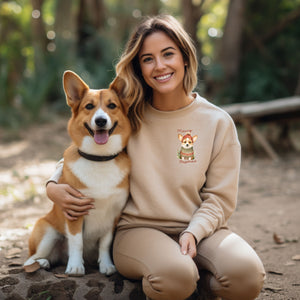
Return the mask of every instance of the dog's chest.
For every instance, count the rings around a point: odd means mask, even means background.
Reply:
[[[86,189],[82,190],[83,194],[88,197],[97,198],[105,198],[109,197],[116,192],[117,187],[122,181],[127,174],[116,164],[114,160],[105,162],[95,162],[87,160],[83,158],[80,158],[74,162],[70,162],[68,165],[72,172],[86,187]]]

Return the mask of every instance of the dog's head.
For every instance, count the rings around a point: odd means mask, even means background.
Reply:
[[[100,155],[108,155],[120,152],[127,144],[131,132],[130,123],[127,117],[128,105],[119,99],[117,92],[112,89],[98,89],[100,90],[91,89],[78,75],[71,71],[66,71],[63,76],[63,85],[66,96],[67,104],[72,108],[72,116],[68,124],[68,131],[73,141],[81,150],[91,154]]]
[[[190,149],[194,146],[193,145],[197,138],[197,135],[193,136],[192,137],[191,133],[188,133],[184,135],[178,134],[178,139],[180,140],[181,144],[181,146],[185,149]]]

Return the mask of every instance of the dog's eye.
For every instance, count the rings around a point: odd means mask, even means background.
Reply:
[[[110,109],[113,109],[117,107],[115,103],[111,103],[106,106]]]
[[[95,106],[91,103],[88,104],[84,107],[89,110],[92,110]]]

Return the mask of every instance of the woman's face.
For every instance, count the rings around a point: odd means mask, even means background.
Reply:
[[[158,31],[153,33],[146,37],[140,50],[138,56],[139,58],[139,62],[143,77],[145,81],[153,90],[153,96],[161,94],[176,93],[182,93],[183,89],[183,80],[185,72],[185,63],[181,51],[172,39],[162,31]]]

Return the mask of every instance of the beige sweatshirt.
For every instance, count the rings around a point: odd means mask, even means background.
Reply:
[[[240,147],[235,126],[229,115],[195,93],[196,100],[181,110],[167,112],[155,110],[151,105],[147,105],[144,115],[145,119],[139,132],[130,138],[128,146],[128,153],[131,159],[132,167],[130,178],[130,196],[117,227],[154,227],[169,233],[191,232],[198,242],[210,235],[216,230],[225,226],[228,219],[235,209],[237,200],[238,182],[240,163]],[[61,174],[60,166],[50,180],[57,181]]]

